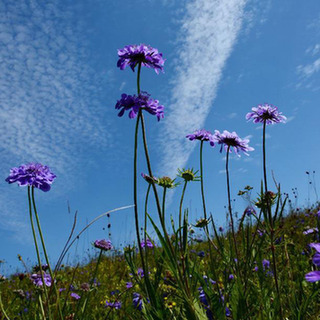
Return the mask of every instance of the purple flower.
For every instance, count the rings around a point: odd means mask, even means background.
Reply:
[[[230,274],[228,278],[229,280],[233,280],[234,279],[234,275],[232,274]]]
[[[264,269],[262,270],[267,271],[265,270],[270,268],[270,261],[265,259],[264,258],[262,262],[263,268]]]
[[[49,167],[43,165],[39,163],[28,163],[30,164],[21,165],[19,168],[15,167],[10,170],[10,175],[4,180],[10,184],[16,182],[21,186],[31,186],[39,189],[45,192],[49,191],[53,182],[56,177],[56,175],[52,173]]]
[[[141,173],[141,175],[144,179],[145,181],[151,184],[153,183],[157,183],[158,181],[159,180],[155,177],[151,177],[148,175],[144,173]]]
[[[140,63],[144,66],[149,68],[153,68],[158,75],[160,71],[163,71],[163,66],[165,61],[162,57],[162,53],[159,53],[157,49],[142,44],[138,45],[130,45],[126,46],[122,49],[119,49],[118,52],[119,59],[116,66],[123,70],[129,65],[134,72],[135,67]]]
[[[112,244],[110,240],[107,240],[103,239],[101,240],[97,240],[94,242],[94,246],[99,249],[106,251],[111,250],[112,248]]]
[[[187,136],[185,137],[192,141],[195,140],[205,141],[209,141],[211,146],[214,146],[215,144],[215,140],[213,134],[209,131],[207,131],[203,129],[199,130],[197,130],[192,134],[187,135]]]
[[[307,273],[305,276],[306,281],[311,282],[315,282],[320,280],[320,271],[314,271]]]
[[[226,130],[224,130],[222,134],[217,130],[215,130],[214,138],[221,146],[220,152],[222,152],[223,145],[224,147],[227,152],[229,148],[229,152],[231,153],[231,148],[233,148],[235,153],[239,156],[240,156],[239,152],[241,151],[248,156],[247,152],[249,151],[253,151],[254,149],[248,145],[249,141],[248,139],[242,139],[234,132],[231,133]]]
[[[132,119],[136,117],[140,109],[144,109],[151,114],[157,116],[158,122],[162,118],[164,118],[164,106],[159,104],[158,100],[151,99],[149,93],[144,92],[137,95],[139,96],[133,95],[133,96],[125,94],[121,94],[121,99],[116,102],[115,109],[121,110],[118,114],[119,117],[123,116],[124,112],[130,110],[129,114],[129,118]]]
[[[127,290],[128,289],[133,287],[133,286],[132,282],[127,282],[126,285]]]
[[[154,246],[151,240],[149,239],[147,239],[146,242],[142,241],[141,242],[141,248],[147,247],[150,248],[154,248]]]
[[[310,242],[309,247],[315,249],[319,254],[320,252],[320,243],[311,243]]]
[[[31,277],[31,279],[34,285],[36,285],[38,287],[42,287],[43,285],[42,277],[41,274],[32,274]],[[46,286],[50,287],[52,283],[52,280],[50,275],[46,273],[43,273],[44,282]]]
[[[76,300],[79,300],[81,297],[76,293],[73,292],[69,295]]]
[[[311,234],[315,232],[318,232],[318,228],[311,228],[309,229],[304,231],[303,234],[306,235]]]
[[[140,311],[142,310],[142,306],[143,300],[142,296],[138,293],[134,292],[133,295],[133,303],[134,307],[138,309]]]
[[[266,124],[271,124],[285,122],[287,118],[283,116],[281,112],[278,112],[278,108],[270,104],[266,103],[252,108],[252,112],[250,112],[246,115],[246,119],[249,120],[253,120],[254,123],[262,123],[266,122]]]
[[[117,310],[121,308],[122,304],[120,301],[108,302],[108,300],[106,300],[105,307],[107,307],[112,308]]]
[[[248,216],[255,215],[256,215],[256,210],[255,212],[254,208],[249,206],[249,207],[246,208],[244,212],[244,214]]]
[[[313,257],[312,261],[313,263],[314,264],[318,267],[320,267],[320,253],[316,253]]]

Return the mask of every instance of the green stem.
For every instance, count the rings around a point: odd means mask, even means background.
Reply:
[[[146,194],[145,203],[145,213],[144,230],[144,240],[146,246],[147,236],[147,217],[148,205],[148,201],[151,185],[149,182]],[[147,248],[145,245],[145,252],[147,252]]]
[[[10,319],[6,313],[4,308],[3,305],[1,297],[1,293],[0,295],[0,308],[1,312],[3,315],[5,320],[10,320]]]
[[[165,222],[165,207],[166,193],[167,189],[165,186],[163,189],[162,209],[162,220],[164,224]]]
[[[228,202],[228,206],[231,222],[232,234],[235,248],[236,256],[239,264],[240,261],[239,258],[237,243],[235,235],[234,223],[233,218],[231,202],[230,188],[229,169],[229,159],[230,147],[229,145],[227,149],[226,162],[226,168],[227,184]]]
[[[90,282],[90,288],[88,292],[87,293],[86,298],[83,305],[83,309],[81,319],[84,317],[86,312],[87,306],[89,304],[89,300],[91,292],[91,289],[93,285],[95,279],[98,271],[98,267],[101,261],[102,253],[103,253],[103,249],[101,249],[99,254],[95,270],[93,274],[93,276]]]
[[[267,178],[266,161],[266,119],[263,124],[263,165],[264,179],[264,183],[265,189],[264,196],[262,196],[266,201],[268,215],[270,227],[270,240],[271,244],[272,260],[274,276],[276,289],[278,298],[280,315],[280,319],[284,318],[283,317],[282,314],[282,310],[280,294],[279,285],[277,277],[276,259],[275,255],[274,238],[274,225],[272,216],[270,198],[268,192]]]
[[[44,291],[46,298],[48,306],[48,311],[50,315],[49,305],[48,294],[44,279],[41,260],[40,255],[37,239],[34,225],[32,211],[32,204],[30,190],[30,186],[28,186],[28,202],[30,219],[33,237],[35,245],[36,253],[39,267],[42,281],[43,285]],[[43,310],[43,306],[39,306],[42,308]],[[39,300],[42,304],[42,299],[41,301]]]
[[[179,228],[180,244],[182,249],[182,229],[181,231],[182,223],[182,209],[183,203],[185,192],[187,185],[188,181],[186,180],[185,180],[181,196],[179,210]]]
[[[60,318],[62,320],[63,320],[63,317],[60,305],[59,298],[59,293],[55,283],[55,278],[51,268],[46,249],[41,227],[37,211],[35,200],[34,192],[34,188],[33,185],[31,191],[32,195],[32,199],[33,207],[36,219],[38,229],[45,257],[46,262],[48,266],[49,271],[52,282],[51,281],[53,288],[54,288],[56,293],[57,301],[56,301]],[[42,268],[40,264],[40,268],[42,271]]]

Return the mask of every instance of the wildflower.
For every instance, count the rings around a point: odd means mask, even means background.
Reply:
[[[305,276],[306,281],[311,282],[316,282],[320,280],[320,271],[314,271],[307,273]]]
[[[122,304],[120,301],[108,302],[108,300],[106,300],[105,305],[105,307],[107,307],[118,310],[119,309],[121,308]]]
[[[234,279],[234,275],[232,274],[230,274],[228,278],[229,280],[233,280]]]
[[[140,63],[144,66],[149,68],[153,68],[158,75],[160,71],[163,71],[163,66],[165,61],[162,57],[162,53],[159,53],[157,49],[143,44],[138,45],[130,45],[126,46],[122,49],[119,49],[118,52],[119,59],[116,66],[123,70],[129,65],[134,72],[135,67]]]
[[[219,229],[220,232],[223,232],[224,231],[223,227],[220,226]]]
[[[196,140],[205,141],[209,141],[211,146],[213,147],[214,146],[216,141],[215,142],[214,135],[209,131],[207,131],[203,129],[199,130],[197,130],[192,134],[187,135],[186,138],[187,138],[191,141]]]
[[[138,293],[134,292],[133,295],[133,306],[140,311],[142,310],[143,303],[143,299],[141,295]]]
[[[127,290],[128,289],[133,287],[133,286],[132,282],[127,282],[126,285]]]
[[[262,261],[263,270],[265,271],[265,270],[270,268],[270,261],[265,259]]]
[[[179,183],[175,183],[175,179],[171,179],[170,177],[164,176],[165,177],[158,178],[158,180],[157,184],[162,187],[164,188],[168,188],[170,189],[174,188],[179,185]]]
[[[209,220],[204,218],[203,218],[201,219],[200,219],[196,222],[195,227],[199,228],[203,228],[209,224]]]
[[[73,292],[69,295],[76,300],[79,300],[81,297],[76,293]]]
[[[41,274],[32,274],[31,277],[32,282],[33,280],[33,284],[37,286],[37,287],[41,287],[43,286],[43,282]],[[46,286],[50,287],[52,283],[52,280],[50,275],[46,273],[43,273],[44,282]]]
[[[154,245],[150,239],[147,239],[146,242],[142,241],[141,242],[141,248],[147,247],[150,248],[154,248]]]
[[[10,170],[10,175],[4,180],[10,184],[16,182],[21,186],[31,186],[39,189],[45,192],[49,191],[53,182],[56,177],[56,175],[52,173],[48,166],[44,166],[39,163],[31,163],[27,164],[24,164],[19,167],[15,167]]]
[[[87,291],[86,292],[90,290],[90,286],[89,283],[83,283],[80,285],[80,289],[83,291]]]
[[[245,154],[248,155],[247,151],[252,151],[255,149],[248,145],[249,141],[248,139],[242,139],[234,132],[231,133],[226,130],[224,130],[222,134],[217,130],[215,130],[214,138],[221,146],[220,152],[222,152],[223,145],[224,147],[227,152],[229,148],[229,152],[231,153],[231,148],[233,148],[234,152],[239,156],[240,156],[239,152],[241,151]]]
[[[141,174],[141,175],[144,179],[145,181],[151,184],[153,183],[157,183],[158,179],[155,177],[150,177],[149,175],[142,173]]]
[[[205,257],[205,252],[203,251],[199,251],[197,254],[197,256],[201,258]]]
[[[255,123],[262,123],[266,122],[266,124],[271,124],[285,122],[287,118],[283,116],[281,112],[278,112],[278,108],[270,104],[266,103],[252,108],[252,112],[249,112],[246,116],[247,121],[251,120]]]
[[[186,182],[193,181],[199,181],[200,176],[196,176],[196,175],[198,171],[193,172],[193,168],[191,169],[185,169],[183,168],[182,170],[178,169],[178,176],[185,180]]]
[[[311,228],[309,229],[304,231],[303,234],[306,235],[311,234],[315,232],[318,232],[318,228]]]
[[[94,246],[99,249],[106,251],[110,250],[112,249],[112,245],[110,240],[107,240],[103,239],[101,240],[97,240],[94,242]]]
[[[244,214],[248,216],[255,215],[256,215],[256,212],[253,207],[247,207],[244,212]]]
[[[158,122],[162,118],[164,118],[164,106],[159,104],[158,100],[151,99],[149,93],[144,92],[137,95],[139,96],[134,95],[130,95],[124,94],[121,95],[121,99],[116,102],[115,109],[121,110],[118,114],[119,117],[122,117],[125,111],[129,111],[129,118],[134,119],[137,115],[140,109],[144,109],[149,113],[157,116]]]

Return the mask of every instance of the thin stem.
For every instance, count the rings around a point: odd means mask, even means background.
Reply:
[[[135,130],[134,151],[134,204],[135,222],[137,239],[139,250],[140,255],[141,257],[141,261],[144,272],[145,272],[145,263],[143,254],[141,246],[140,234],[139,229],[138,207],[137,190],[137,159],[138,139],[138,133],[139,123],[141,116],[141,110],[139,110],[138,116],[137,118]]]
[[[90,282],[90,288],[88,292],[87,293],[86,298],[83,305],[83,309],[81,318],[85,316],[87,305],[89,304],[89,300],[91,292],[91,287],[92,287],[98,271],[98,267],[100,263],[103,251],[103,249],[101,249],[99,254],[95,270],[93,274],[93,276]]]
[[[182,208],[185,192],[187,185],[188,181],[186,180],[185,180],[182,193],[181,196],[179,210],[179,231],[181,247],[182,247],[182,232],[181,228],[182,216]]]
[[[231,221],[232,235],[233,237],[236,254],[236,256],[238,260],[238,262],[240,261],[238,252],[237,243],[235,235],[234,224],[232,212],[231,201],[230,188],[229,169],[229,159],[230,147],[229,145],[227,149],[226,162],[226,168],[227,184],[228,202],[228,207]]]
[[[137,81],[137,90],[139,96],[140,93],[140,83],[141,67],[141,61],[138,66]]]
[[[162,220],[164,223],[165,219],[165,203],[166,197],[167,187],[165,187],[163,188],[163,192],[162,207]]]
[[[207,219],[206,205],[205,202],[204,188],[203,175],[203,154],[202,156],[203,150],[203,141],[201,141],[200,144],[200,167],[201,185],[201,191],[203,207],[204,214],[204,218]]]
[[[30,186],[28,186],[28,202],[30,218],[31,225],[33,237],[35,245],[36,253],[39,267],[42,281],[45,294],[48,305],[48,311],[50,314],[49,307],[48,294],[44,279],[41,260],[40,255],[37,239],[34,225],[32,211],[32,204],[30,190]],[[43,308],[43,306],[40,307]],[[42,299],[41,302],[42,304]]]
[[[146,194],[145,203],[145,213],[144,230],[144,235],[145,249],[145,253],[147,253],[147,248],[146,244],[147,238],[147,219],[148,203],[149,195],[151,187],[151,185],[149,182]]]
[[[270,240],[271,244],[272,260],[274,276],[276,289],[278,298],[280,315],[280,319],[282,319],[283,318],[282,313],[282,309],[280,297],[280,293],[277,274],[276,261],[275,253],[274,240],[274,231],[275,233],[271,209],[270,197],[268,193],[267,179],[266,160],[266,119],[263,124],[263,163],[264,181],[265,191],[263,196],[262,194],[262,199],[264,198],[266,201],[266,203],[268,215],[270,227]]]
[[[59,299],[59,295],[58,290],[55,283],[55,277],[53,272],[52,271],[48,257],[43,236],[41,227],[37,211],[34,194],[34,188],[32,185],[31,191],[32,195],[32,199],[33,207],[36,219],[38,229],[45,257],[46,262],[48,266],[49,271],[52,282],[52,285],[55,290],[57,298],[57,301],[56,301],[59,313],[60,318],[63,320],[63,317],[60,305]],[[41,269],[42,269],[41,265],[40,268]]]

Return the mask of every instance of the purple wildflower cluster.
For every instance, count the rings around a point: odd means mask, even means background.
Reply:
[[[197,130],[192,134],[187,135],[186,138],[187,138],[192,141],[195,140],[205,141],[209,141],[211,146],[214,146],[215,144],[215,140],[213,135],[211,132],[204,129],[200,129],[202,130]]]
[[[320,243],[311,243],[310,242],[309,247],[315,249],[316,251],[316,253],[314,255],[312,261],[315,266],[320,267]],[[317,271],[312,271],[308,273],[305,275],[305,279],[309,282],[315,282],[320,281],[320,271],[316,270]]]
[[[122,49],[119,49],[118,52],[119,59],[117,65],[122,71],[129,65],[134,72],[135,67],[140,63],[144,66],[149,68],[153,68],[158,75],[160,71],[163,71],[163,66],[165,61],[162,56],[162,53],[159,53],[157,49],[143,44],[138,45],[130,45],[126,46]]]
[[[266,103],[252,108],[252,112],[249,112],[246,116],[247,121],[251,120],[255,123],[262,123],[266,122],[266,124],[271,124],[285,122],[287,118],[286,117],[282,115],[282,113],[278,111],[278,108],[270,104]]]
[[[45,192],[49,191],[53,182],[56,177],[56,175],[52,173],[48,166],[45,166],[39,163],[30,163],[28,164],[24,164],[18,167],[15,167],[10,170],[10,175],[4,180],[10,184],[16,182],[21,186],[31,186],[39,189]]]
[[[34,285],[38,286],[36,287],[41,287],[43,286],[43,282],[41,274],[32,274],[31,277],[31,279]],[[43,273],[44,282],[47,287],[50,287],[52,283],[52,279],[50,275],[46,273]]]
[[[102,250],[107,251],[111,250],[112,248],[112,244],[110,240],[100,239],[102,240],[96,240],[94,243],[94,247],[95,247]]]
[[[118,114],[119,117],[122,117],[125,111],[129,111],[129,118],[131,119],[136,118],[140,109],[144,109],[149,113],[157,116],[158,122],[162,118],[164,118],[164,106],[159,104],[159,101],[152,99],[148,93],[144,92],[137,95],[139,96],[134,95],[130,95],[124,94],[121,95],[121,99],[116,102],[115,109],[121,110]]]

